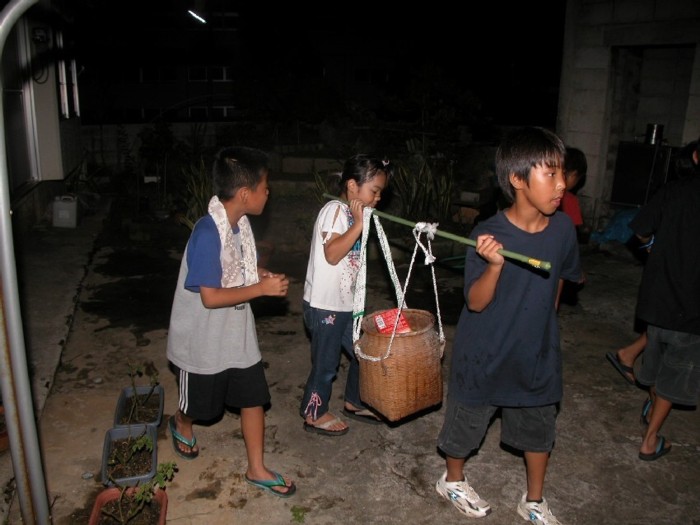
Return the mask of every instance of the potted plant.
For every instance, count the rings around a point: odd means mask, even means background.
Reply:
[[[129,376],[132,384],[124,388],[119,396],[114,415],[114,427],[127,426],[134,424],[148,424],[157,427],[161,424],[164,407],[164,389],[159,383],[158,372],[153,362],[149,361],[140,366],[130,366]],[[149,385],[136,385],[136,379],[145,375],[149,377]]]
[[[166,521],[168,500],[166,490],[166,484],[172,480],[177,469],[176,462],[160,463],[153,478],[134,487],[124,486],[116,486],[104,489],[97,497],[93,506],[89,520],[88,525],[110,525],[114,524],[123,525],[157,525],[165,525]]]
[[[101,479],[105,485],[130,486],[135,486],[148,481],[156,475],[157,461],[157,449],[155,445],[157,438],[157,427],[145,424],[134,425],[110,428],[106,433],[104,442],[101,471]]]

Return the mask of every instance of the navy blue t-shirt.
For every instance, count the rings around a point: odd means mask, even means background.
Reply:
[[[465,405],[524,406],[540,406],[559,402],[562,397],[562,369],[558,323],[555,303],[559,279],[578,281],[582,276],[575,228],[570,218],[560,211],[550,216],[548,226],[541,232],[529,233],[517,228],[501,212],[476,226],[469,237],[475,240],[479,234],[491,234],[508,250],[551,263],[551,271],[538,270],[525,263],[507,258],[501,273],[492,302],[481,312],[473,312],[463,307],[454,338],[449,388],[449,394]],[[469,246],[466,253],[464,295],[466,299],[471,285],[485,270],[487,263]]]

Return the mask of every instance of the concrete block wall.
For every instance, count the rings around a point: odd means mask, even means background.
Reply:
[[[557,128],[559,134],[567,144],[582,149],[587,156],[589,168],[586,185],[579,194],[585,221],[594,228],[602,227],[612,212],[609,201],[613,180],[617,146],[621,140],[643,140],[648,122],[664,124],[664,136],[670,145],[679,146],[700,137],[700,3],[696,0],[568,0]],[[630,67],[630,61],[618,60],[623,49],[639,54],[638,82],[627,86],[627,92],[620,91]],[[633,118],[627,118],[632,111]]]

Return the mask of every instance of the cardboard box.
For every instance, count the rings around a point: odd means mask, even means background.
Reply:
[[[375,325],[379,333],[386,334],[391,334],[394,328],[394,324],[396,323],[396,316],[398,312],[398,308],[394,309],[388,310],[374,316]],[[403,313],[401,313],[396,330],[396,333],[404,333],[411,332],[411,329]]]
[[[53,227],[74,228],[77,226],[78,214],[77,197],[70,195],[56,196],[53,205]]]

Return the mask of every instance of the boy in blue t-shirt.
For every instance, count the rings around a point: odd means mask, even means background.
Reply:
[[[257,266],[257,252],[254,238],[247,215],[261,215],[269,196],[267,155],[259,149],[232,147],[221,150],[214,161],[213,172],[214,195],[208,204],[208,214],[198,220],[188,241],[182,260],[171,314],[166,354],[178,378],[178,409],[168,422],[175,452],[185,459],[195,459],[200,451],[193,429],[193,422],[212,420],[220,416],[226,407],[240,408],[242,430],[248,462],[245,478],[247,482],[280,497],[290,497],[296,492],[296,485],[264,465],[265,406],[271,400],[258,345],[254,317],[248,301],[261,296],[286,297],[289,281],[283,274],[274,274]]]
[[[474,228],[471,235],[477,247],[467,250],[465,264],[464,306],[455,332],[445,418],[438,439],[438,447],[446,455],[446,471],[436,484],[436,490],[469,517],[483,517],[491,512],[490,505],[472,488],[463,472],[466,459],[480,444],[496,411],[501,409],[501,442],[524,452],[527,476],[527,488],[517,505],[517,511],[526,520],[547,525],[559,525],[543,497],[543,486],[549,456],[555,442],[555,422],[562,395],[562,368],[557,314],[558,302],[563,280],[577,281],[581,276],[576,230],[570,218],[558,210],[566,185],[562,167],[566,151],[561,139],[547,129],[527,127],[513,131],[501,144],[496,154],[496,171],[500,187],[511,205]],[[539,259],[551,262],[550,273],[505,258],[498,252],[506,246],[508,251],[533,254]]]

